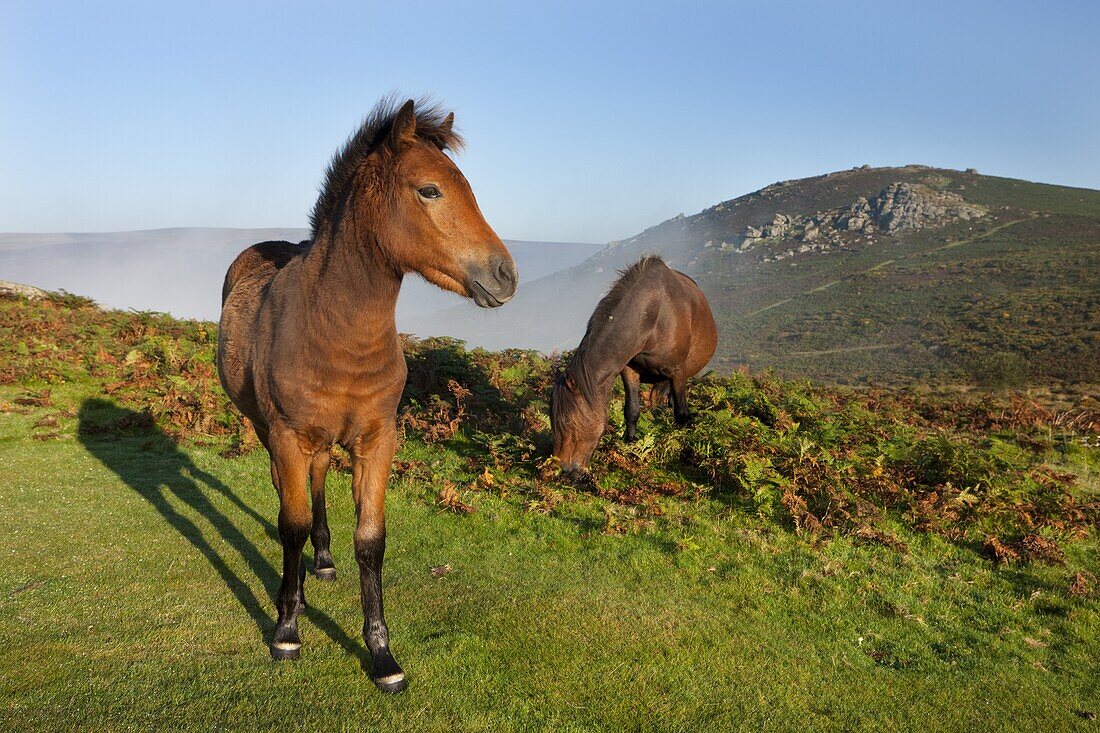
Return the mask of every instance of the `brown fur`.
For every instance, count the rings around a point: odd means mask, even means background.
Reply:
[[[659,257],[645,257],[626,270],[596,308],[589,321],[587,331],[550,397],[554,452],[565,472],[583,471],[605,429],[607,409],[615,377],[622,377],[625,389],[626,441],[635,439],[640,400],[640,383],[668,385],[677,421],[683,425],[689,418],[686,400],[686,382],[711,360],[717,345],[717,329],[706,298],[691,278],[668,267]]]
[[[364,636],[374,658],[373,677],[384,690],[404,686],[404,677],[389,651],[381,597],[381,563],[384,550],[384,495],[396,442],[395,415],[407,371],[394,320],[395,303],[404,273],[416,272],[440,286],[474,299],[480,306],[495,307],[511,298],[518,282],[513,262],[502,242],[483,219],[467,180],[442,150],[459,142],[451,127],[452,118],[433,107],[422,111],[411,99],[399,109],[385,99],[334,159],[312,218],[314,239],[304,243],[268,242],[246,249],[230,267],[225,280],[218,352],[219,375],[227,394],[252,423],[271,457],[272,479],[280,498],[279,528],[284,550],[284,577],[278,600],[279,619],[271,646],[276,659],[296,656],[300,644],[295,617],[304,603],[298,572],[305,537],[312,535],[319,577],[334,577],[323,506],[326,453],[335,442],[345,446],[353,456],[353,492],[357,510],[355,541],[365,619]],[[429,184],[443,194],[435,199],[422,193]]]

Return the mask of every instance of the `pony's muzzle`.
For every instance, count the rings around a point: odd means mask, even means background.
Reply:
[[[491,258],[487,267],[473,267],[469,272],[467,288],[471,297],[478,306],[486,308],[497,308],[512,299],[518,286],[518,275],[514,262],[509,256]]]

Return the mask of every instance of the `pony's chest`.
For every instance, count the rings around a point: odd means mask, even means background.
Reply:
[[[305,399],[315,408],[323,409],[328,406],[333,414],[344,415],[366,411],[370,412],[397,406],[404,386],[404,374],[389,373],[380,375],[365,375],[329,376],[313,382],[309,387],[303,390]]]
[[[395,413],[402,394],[406,376],[406,366],[403,358],[379,363],[364,363],[357,368],[335,369],[302,368],[299,373],[299,379],[280,383],[276,388],[274,396],[284,416],[292,423],[320,430],[333,441],[341,439],[365,425],[380,419],[390,417]]]
[[[337,411],[345,414],[391,408],[396,409],[408,374],[403,357],[380,363],[366,363],[342,370],[323,370],[311,375],[309,391],[313,400],[323,403],[328,402],[341,408]]]

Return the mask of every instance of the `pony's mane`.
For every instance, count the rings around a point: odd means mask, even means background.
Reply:
[[[331,221],[339,206],[340,202],[360,165],[389,135],[396,117],[402,106],[398,96],[391,94],[379,101],[355,131],[333,157],[327,169],[320,194],[310,214],[311,234],[315,239],[320,228]],[[426,97],[414,101],[414,112],[416,120],[416,137],[437,147],[441,150],[460,150],[463,145],[463,138],[447,124],[449,112]]]
[[[606,295],[597,305],[587,324],[587,329],[591,330],[595,324],[601,324],[606,321],[608,316],[612,315],[633,284],[648,270],[654,266],[668,267],[661,257],[656,255],[647,255],[624,270],[620,271],[620,276],[612,286]]]
[[[624,270],[620,271],[620,276],[596,307],[588,322],[585,335],[572,356],[565,372],[572,376],[574,384],[585,400],[592,402],[596,395],[597,386],[592,375],[588,369],[586,354],[590,346],[590,338],[599,338],[598,333],[618,308],[625,296],[642,276],[654,267],[668,267],[663,259],[655,254],[644,257]]]

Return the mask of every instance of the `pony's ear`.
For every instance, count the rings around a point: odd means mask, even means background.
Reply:
[[[574,394],[577,394],[578,391],[574,381],[571,375],[567,373],[564,378],[563,382],[567,389]]]
[[[448,137],[453,133],[454,113],[450,112],[441,124],[439,129],[443,137]]]
[[[415,139],[416,129],[416,120],[414,110],[415,102],[410,98],[401,108],[395,116],[390,133],[390,142],[396,150],[403,142],[410,142]]]

